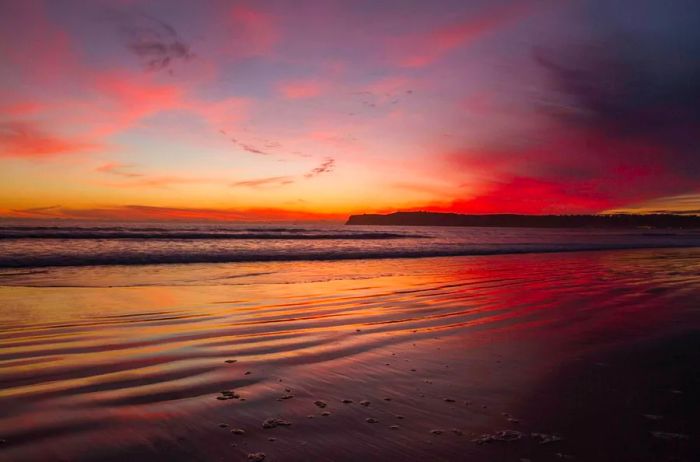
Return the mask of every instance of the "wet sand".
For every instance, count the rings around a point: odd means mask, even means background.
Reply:
[[[646,461],[697,460],[700,423],[700,250],[676,249],[364,261],[59,269],[46,272],[4,273],[0,283],[0,460],[15,461],[160,461],[291,460],[459,460],[486,461],[625,460]]]

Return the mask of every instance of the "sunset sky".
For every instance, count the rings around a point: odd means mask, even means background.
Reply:
[[[29,218],[144,219],[339,219],[350,213],[425,210],[477,213],[593,213],[615,210],[700,212],[700,29],[700,4],[696,0],[660,2],[632,1],[215,1],[40,1],[0,0],[0,216]]]

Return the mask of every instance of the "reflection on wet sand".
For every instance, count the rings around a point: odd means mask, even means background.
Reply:
[[[111,267],[49,270],[35,275],[2,275],[0,283],[0,460],[245,460],[248,454],[265,453],[267,460],[419,460],[557,460],[582,453],[579,434],[593,439],[599,426],[587,418],[562,418],[551,405],[536,406],[532,400],[551,400],[572,412],[583,407],[565,405],[579,399],[597,407],[596,394],[569,393],[571,380],[559,381],[561,374],[585,381],[611,381],[622,387],[640,387],[651,402],[655,394],[646,381],[620,380],[618,372],[638,373],[640,369],[615,367],[620,351],[682,335],[696,338],[700,317],[696,306],[700,293],[700,251],[679,249],[343,262],[272,263],[128,268]],[[654,441],[654,456],[685,458],[696,446],[689,418],[674,407],[698,404],[687,375],[679,374],[676,385],[681,393],[677,404],[663,402],[666,420],[624,429],[622,441]],[[659,369],[667,378],[692,366],[690,356]],[[650,402],[647,409],[621,409],[644,420],[657,403]],[[625,454],[608,438],[609,455]],[[651,432],[681,435],[664,439]]]

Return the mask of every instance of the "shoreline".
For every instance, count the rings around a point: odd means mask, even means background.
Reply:
[[[700,248],[626,251],[504,255],[469,258],[364,261],[249,264],[235,272],[232,265],[161,267],[162,272],[75,268],[73,278],[83,286],[0,288],[0,406],[7,411],[0,419],[0,460],[144,461],[246,460],[248,454],[265,452],[267,461],[326,460],[513,460],[552,461],[565,459],[615,461],[631,456],[638,460],[692,460],[700,435],[696,415],[699,382],[696,371],[700,341],[700,280]],[[106,287],[85,285],[94,280],[117,283],[120,279],[144,285]]]
[[[524,255],[617,251],[654,250],[667,250],[698,249],[700,245],[684,244],[644,245],[629,245],[593,246],[583,245],[579,248],[553,249],[549,248],[533,250],[528,249],[451,251],[384,253],[380,252],[364,254],[330,255],[286,256],[278,255],[247,257],[222,257],[205,256],[201,259],[193,258],[165,258],[161,261],[134,261],[111,263],[112,259],[106,259],[82,262],[70,261],[64,263],[40,264],[27,263],[7,264],[0,264],[0,272],[7,270],[30,269],[109,267],[136,267],[170,265],[207,264],[241,264],[300,262],[323,262],[369,260],[408,260],[437,258]]]

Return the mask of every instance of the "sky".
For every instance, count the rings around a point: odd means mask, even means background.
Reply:
[[[142,1],[0,0],[0,217],[141,220],[338,220],[350,214],[419,210],[467,213],[577,213],[670,211],[700,214],[700,5],[697,1],[435,0]]]

